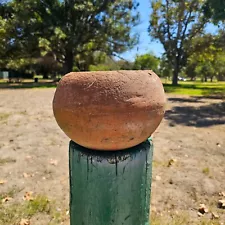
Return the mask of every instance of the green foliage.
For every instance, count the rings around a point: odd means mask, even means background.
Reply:
[[[53,204],[49,201],[47,197],[43,196],[37,196],[31,201],[25,202],[24,204],[12,203],[14,204],[6,205],[0,204],[0,225],[7,224],[19,224],[21,219],[24,218],[30,219],[34,216],[39,214],[44,215],[48,215],[51,221],[56,223],[53,224],[61,224],[59,223],[63,221],[63,216],[59,214],[60,213],[56,211],[54,204]],[[50,223],[48,224],[52,224],[54,223]]]
[[[3,164],[14,163],[16,162],[16,159],[11,158],[7,157],[9,158],[0,158],[0,166],[5,165]],[[7,114],[5,114],[5,115],[1,113],[0,116],[0,120],[5,119],[6,119],[10,116]]]
[[[139,20],[139,15],[136,10],[139,4],[135,1],[126,1],[120,0],[116,1],[100,0],[93,1],[57,0],[26,0],[22,1],[18,0],[12,0],[0,7],[0,50],[1,66],[12,67],[9,61],[22,59],[28,64],[30,64],[29,60],[36,59],[36,64],[41,64],[41,68],[49,71],[57,69],[58,70],[63,69],[64,73],[72,71],[75,61],[75,66],[80,70],[87,70],[92,63],[92,55],[97,51],[103,52],[107,55],[112,55],[121,53],[134,46],[137,42],[137,34],[131,35],[131,28],[137,24]],[[52,54],[52,60],[48,61],[42,58],[49,54]],[[24,63],[20,66],[24,69]]]
[[[202,173],[206,174],[204,175],[209,175],[210,171],[211,170],[207,167],[202,169]]]
[[[49,213],[51,211],[50,204],[49,200],[44,196],[37,196],[34,200],[27,202],[29,203],[25,205],[25,210],[26,216],[31,217],[37,213],[46,212],[44,213]]]
[[[9,113],[0,113],[0,121],[4,121],[8,119],[10,115]],[[0,159],[0,166],[1,164],[1,157]]]
[[[203,2],[202,0],[185,0],[179,1],[171,0],[161,1],[155,0],[151,2],[152,12],[150,16],[150,25],[149,30],[152,37],[159,40],[162,44],[165,50],[166,57],[172,66],[173,72],[173,84],[177,84],[178,75],[182,68],[185,66],[188,56],[184,46],[189,45],[193,37],[201,33],[204,29],[205,25],[207,21],[204,17],[202,10]]]
[[[96,65],[90,65],[89,68],[90,71],[106,71],[115,70],[115,69],[110,67],[109,65],[103,64],[100,64]]]
[[[90,65],[89,68],[90,71],[106,71],[115,70],[119,70],[120,68],[116,61],[112,58],[108,56],[100,54],[98,54],[95,59],[94,62],[95,60],[95,65]]]
[[[150,70],[150,69],[157,73],[158,72],[160,60],[154,55],[150,53],[147,54],[141,55],[139,55],[137,56],[134,63],[134,69],[137,70]]]
[[[209,18],[213,18],[212,19],[214,23],[225,22],[225,1],[223,0],[207,0],[203,8],[204,10],[205,15]]]
[[[160,61],[159,76],[163,77],[170,78],[172,77],[172,73],[173,73],[171,64],[168,60],[164,54]]]
[[[224,49],[217,45],[218,36],[206,35],[198,37],[197,37],[192,40],[192,48],[191,46],[190,50],[192,53],[188,59],[187,65],[186,68],[186,72],[189,77],[195,77],[197,76],[203,78],[201,79],[207,81],[207,78],[211,78],[211,79],[215,76],[220,77],[225,76],[225,54]]]
[[[95,53],[93,60],[93,64],[90,65],[89,68],[90,71],[102,71],[119,70],[130,70],[134,69],[134,63],[126,60],[122,59],[119,60],[114,57],[107,56],[105,53],[99,52],[96,55]]]
[[[119,60],[116,62],[120,70],[132,70],[134,67],[134,63],[132,62],[121,59],[122,60]]]

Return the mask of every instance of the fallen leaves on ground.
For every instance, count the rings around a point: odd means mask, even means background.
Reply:
[[[223,200],[219,200],[218,203],[218,208],[225,209],[225,199],[221,199]]]
[[[177,161],[176,159],[170,159],[168,163],[168,167],[169,167],[175,164]]]
[[[21,219],[20,223],[18,224],[21,225],[30,225],[30,221],[27,219]]]
[[[213,212],[212,213],[212,219],[219,219],[219,215],[217,213]]]
[[[23,197],[24,201],[30,201],[34,200],[34,197],[32,196],[33,194],[33,192],[26,192],[24,196]]]
[[[2,185],[8,182],[6,181],[8,180],[0,180],[0,185]]]
[[[220,143],[215,144],[219,147],[221,147]]]
[[[2,199],[2,203],[5,203],[13,199],[10,197],[6,197]]]
[[[57,166],[58,165],[58,161],[56,160],[51,159],[50,162],[51,165]]]
[[[33,174],[23,173],[23,177],[26,178],[33,177],[35,175]]]
[[[27,161],[28,160],[32,159],[32,156],[28,155],[26,157]]]
[[[206,204],[200,204],[198,211],[198,215],[200,216],[204,215],[204,214],[209,212],[208,208],[204,205]]]

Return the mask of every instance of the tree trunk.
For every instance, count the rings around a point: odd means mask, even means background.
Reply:
[[[74,60],[74,55],[72,51],[73,50],[66,50],[65,58],[65,62],[63,66],[64,70],[65,75],[66,74],[70,72],[72,72],[73,68]]]
[[[179,73],[177,68],[175,68],[173,72],[172,85],[178,85],[178,73]]]
[[[207,82],[207,76],[205,76],[204,79],[205,82]]]
[[[48,79],[48,73],[47,72],[43,72],[43,79]]]
[[[213,77],[212,75],[210,79],[211,81],[212,83],[213,81]]]
[[[174,68],[172,81],[172,85],[178,85],[178,79],[179,69],[179,65],[178,64],[179,60],[176,56],[175,60],[175,64]]]
[[[219,74],[217,77],[217,81],[225,81],[225,74]]]

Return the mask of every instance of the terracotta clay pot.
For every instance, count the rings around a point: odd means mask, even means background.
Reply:
[[[53,105],[53,110],[57,123],[66,134],[70,138],[79,145],[92,149],[99,150],[119,150],[128,148],[137,145],[144,141],[153,133],[160,123],[164,115],[165,97],[163,86],[158,76],[152,71],[112,71],[90,72],[75,72],[65,75],[60,81],[54,96]]]

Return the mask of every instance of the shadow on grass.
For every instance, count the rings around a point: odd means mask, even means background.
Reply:
[[[206,98],[219,99],[224,99],[225,97],[225,87],[223,88],[213,89],[209,89],[203,90],[202,95],[206,97]]]
[[[166,120],[170,121],[170,126],[175,126],[176,124],[189,126],[202,127],[207,127],[215,125],[220,125],[225,124],[225,102],[221,102],[223,103],[213,103],[209,105],[197,107],[189,106],[178,106],[174,107],[170,110],[166,111],[165,118]]]
[[[5,83],[0,83],[0,89],[15,89],[32,88],[55,88],[57,87],[57,83],[55,82],[43,82],[37,83],[31,82],[33,83],[11,83],[13,84]]]

